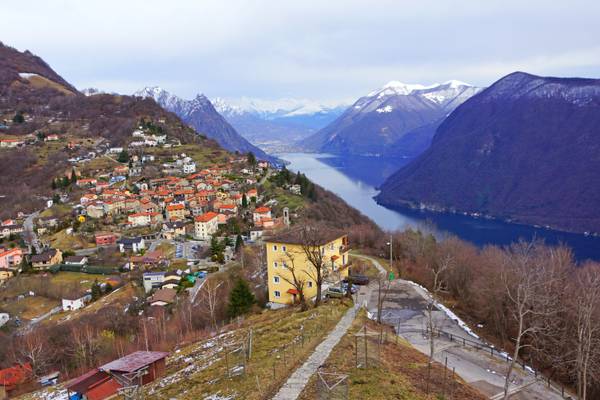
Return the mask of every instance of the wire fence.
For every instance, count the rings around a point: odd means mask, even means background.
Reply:
[[[347,400],[349,397],[349,390],[348,375],[339,373],[319,371],[317,374],[317,400]]]
[[[380,365],[382,347],[387,341],[388,337],[387,332],[382,329],[378,331],[371,329],[364,325],[354,336],[354,346],[355,368],[364,368],[375,367]]]
[[[256,391],[264,398],[270,397],[278,390],[283,380],[288,378],[293,371],[297,368],[322,340],[334,324],[338,321],[344,310],[332,308],[328,310],[321,309],[297,325],[286,327],[284,331],[293,333],[287,340],[275,339],[280,343],[276,346],[268,348],[266,356],[261,348],[260,356],[256,356],[254,348],[254,341],[260,339],[264,346],[265,337],[273,337],[278,334],[269,330],[259,331],[249,330],[245,338],[229,346],[225,354],[225,364],[223,368],[223,377],[231,379],[243,378],[252,380],[256,386]],[[330,385],[330,394],[323,398],[343,399],[347,397],[339,397],[346,383],[337,385]],[[330,375],[324,375],[325,382],[329,384]],[[325,391],[325,385],[321,388]]]
[[[453,343],[457,343],[465,347],[469,347],[479,351],[486,352],[493,358],[501,360],[507,363],[512,362],[512,357],[506,352],[486,343],[468,338],[438,329],[434,329],[433,333],[436,337],[445,339]],[[545,385],[558,393],[564,398],[568,399],[575,398],[568,391],[563,384],[553,381],[550,377],[545,376],[535,369],[528,365],[521,359],[517,359],[515,365],[519,367],[526,373],[534,376],[536,380],[543,381]],[[425,339],[429,337],[429,329],[415,329],[413,330],[397,330],[397,335],[404,333],[421,333]]]

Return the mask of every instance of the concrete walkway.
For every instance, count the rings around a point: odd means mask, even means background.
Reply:
[[[358,306],[348,310],[335,327],[329,334],[324,341],[319,344],[307,361],[292,374],[274,397],[273,400],[294,400],[298,398],[311,376],[316,373],[319,367],[325,362],[333,348],[338,344],[341,339],[347,332],[355,317]]]

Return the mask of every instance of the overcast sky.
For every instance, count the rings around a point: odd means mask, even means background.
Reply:
[[[600,77],[600,1],[511,1],[507,0],[435,1],[366,0],[362,1],[221,0],[217,1],[139,0],[52,0],[1,0],[0,40],[20,50],[28,49],[45,59],[58,73],[79,88],[92,87],[128,94],[147,85],[158,85],[183,97],[191,97],[200,91],[210,97],[309,98],[326,101],[354,99],[391,80],[426,84],[456,79],[484,86],[515,70],[547,75]]]

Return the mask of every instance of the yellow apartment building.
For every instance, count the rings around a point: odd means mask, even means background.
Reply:
[[[304,227],[288,229],[273,236],[265,239],[268,280],[269,302],[291,305],[299,301],[298,292],[293,283],[293,279],[291,269],[294,269],[297,279],[304,281],[304,294],[307,301],[316,297],[317,289],[315,280],[316,270],[312,263],[308,260],[306,251],[310,242],[310,248],[316,250],[317,246],[321,253],[324,266],[323,271],[324,282],[336,283],[348,276],[349,262],[349,248],[347,235],[336,231],[315,230],[309,234],[310,239],[305,239],[307,234]]]

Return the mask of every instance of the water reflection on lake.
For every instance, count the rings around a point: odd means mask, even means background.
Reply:
[[[432,223],[436,228],[436,235],[450,233],[481,246],[488,244],[506,245],[521,239],[529,240],[534,237],[540,238],[549,244],[565,243],[572,248],[578,260],[591,259],[600,260],[600,238],[543,229],[493,220],[479,219],[460,215],[425,212],[408,209],[389,209],[377,204],[372,198],[378,193],[376,187],[399,168],[410,161],[409,159],[389,159],[374,157],[341,157],[322,154],[286,153],[277,156],[289,162],[288,169],[301,172],[314,182],[337,194],[349,204],[368,216],[382,228],[388,230],[402,230],[408,227],[429,227]]]

